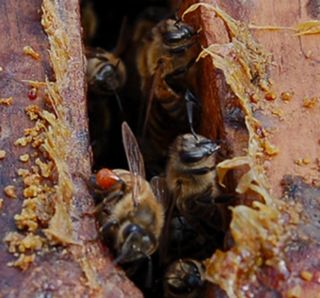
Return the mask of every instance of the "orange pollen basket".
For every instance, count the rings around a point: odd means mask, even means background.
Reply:
[[[118,176],[113,173],[110,169],[104,168],[100,170],[99,170],[96,175],[96,181],[97,185],[103,189],[107,189],[116,184],[120,179]]]

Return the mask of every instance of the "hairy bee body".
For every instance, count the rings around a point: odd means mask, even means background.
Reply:
[[[222,204],[217,204],[216,199],[222,194],[216,180],[216,173],[215,169],[216,163],[216,153],[219,148],[217,144],[206,138],[200,135],[185,134],[177,137],[170,149],[166,172],[166,180],[169,191],[175,200],[176,207],[179,213],[198,231],[202,234],[211,237],[215,231],[220,231],[225,229],[226,225],[225,214],[226,210],[226,206]]]
[[[148,182],[139,176],[141,187],[138,199],[136,206],[132,196],[133,178],[132,173],[126,170],[118,169],[111,171],[120,178],[124,186],[123,190],[119,191],[120,187],[113,188],[108,195],[112,197],[111,202],[106,201],[102,211],[98,216],[100,228],[100,235],[109,245],[110,243],[118,258],[120,263],[125,263],[144,258],[154,253],[158,246],[160,236],[164,221],[164,213],[162,205],[158,202]],[[128,241],[129,236],[132,238]]]
[[[171,262],[179,258],[186,258],[191,256],[198,259],[203,259],[207,258],[211,256],[213,251],[213,247],[212,238],[208,239],[203,235],[198,233],[198,232],[183,216],[176,213],[172,217],[167,233],[168,233],[168,240],[166,244],[166,249],[163,262],[166,264]]]
[[[96,200],[97,205],[93,213],[96,214],[100,226],[99,233],[103,241],[107,243],[113,250],[116,255],[116,263],[124,264],[134,262],[146,258],[150,261],[150,257],[158,248],[160,236],[164,222],[164,208],[161,202],[157,198],[150,184],[145,179],[145,171],[143,157],[141,153],[136,139],[131,129],[127,123],[123,122],[121,126],[122,140],[128,164],[129,170],[120,169],[110,170],[106,168],[100,169],[96,175],[92,175],[90,181],[91,191]]]
[[[205,281],[204,276],[205,269],[203,264],[197,260],[191,259],[179,259],[171,264],[167,269],[165,273],[164,280],[164,298],[193,298],[202,297],[204,290],[204,285]]]
[[[193,63],[198,53],[198,48],[194,37],[195,33],[193,29],[188,25],[182,22],[178,22],[173,19],[165,19],[157,24],[146,37],[142,40],[142,44],[137,53],[136,62],[139,74],[141,78],[141,87],[142,91],[145,96],[149,96],[149,90],[150,82],[156,74],[159,69],[159,78],[156,79],[156,86],[154,92],[154,97],[158,100],[166,100],[174,96],[180,97],[175,87],[170,80],[185,74],[187,70]]]
[[[146,106],[145,139],[147,140],[145,147],[150,148],[145,153],[145,161],[150,165],[161,163],[167,154],[168,147],[177,135],[188,131],[188,121],[186,107],[186,91],[195,85],[195,80],[196,76],[192,73],[196,70],[193,66],[199,50],[194,31],[188,24],[171,19],[165,19],[157,24],[143,40],[136,56],[136,63],[141,81],[141,88],[143,96],[147,102]]]
[[[126,69],[121,59],[114,54],[99,48],[87,48],[87,78],[89,94],[88,95],[88,105],[90,136],[95,159],[95,164],[102,166],[110,164],[110,160],[105,153],[107,151],[111,152],[110,155],[117,151],[118,137],[114,132],[119,130],[121,116],[123,112],[123,104],[118,94],[124,86],[126,79]],[[113,165],[111,159],[111,165]]]
[[[124,64],[121,59],[114,54],[99,48],[92,48],[88,50],[87,57],[87,77],[89,89],[95,93],[100,94],[107,95],[111,95],[120,90],[124,86],[126,79],[126,69]]]

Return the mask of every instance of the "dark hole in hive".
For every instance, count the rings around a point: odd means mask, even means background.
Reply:
[[[140,90],[139,80],[133,65],[130,40],[123,39],[125,49],[120,55],[127,67],[127,82],[123,89],[117,93],[123,106],[123,112],[120,111],[115,94],[101,95],[88,91],[88,106],[90,137],[93,150],[93,172],[105,167],[112,169],[117,168],[128,169],[121,138],[121,124],[123,120],[127,121],[134,132],[139,135],[139,124],[141,124],[141,107],[139,102]],[[119,34],[124,21],[126,19],[125,34],[128,38],[132,34],[131,29],[137,19],[148,7],[153,6],[157,17],[161,20],[161,15],[172,15],[166,1],[139,1],[130,6],[125,3],[118,1],[107,4],[107,10],[105,1],[92,0],[92,6],[97,18],[97,27],[96,32],[92,38],[84,41],[86,46],[103,48],[108,51],[114,51],[119,39]],[[223,246],[224,233],[217,233],[210,239],[198,239],[193,230],[187,223],[176,217],[177,225],[181,225],[184,235],[188,240],[188,246],[180,247],[180,243],[173,243],[168,252],[180,258],[187,257],[195,257],[203,259],[211,256],[214,250]],[[148,271],[148,260],[144,259],[140,262],[123,267],[135,283],[143,292],[146,297],[163,297],[163,278],[164,270],[158,251],[152,257],[152,285],[147,285]],[[90,0],[85,0],[81,3],[84,8]],[[197,256],[193,253],[197,250]]]

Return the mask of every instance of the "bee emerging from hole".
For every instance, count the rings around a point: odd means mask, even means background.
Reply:
[[[87,77],[89,89],[94,93],[100,95],[114,95],[118,97],[118,93],[121,88],[125,85],[126,79],[126,69],[124,64],[121,59],[114,54],[99,48],[87,48]],[[119,108],[122,110],[121,102],[118,102]]]
[[[164,100],[172,98],[172,96],[181,97],[178,93],[180,88],[178,79],[182,79],[180,83],[184,80],[184,76],[188,70],[194,63],[199,51],[195,30],[186,23],[172,19],[165,19],[152,28],[151,32],[148,32],[143,40],[141,45],[137,53],[136,60],[139,74],[141,78],[141,88],[143,93],[146,97],[150,96],[150,91],[149,87],[154,84],[152,95],[158,100]]]
[[[166,158],[167,152],[169,146],[177,135],[189,131],[188,120],[192,118],[187,116],[187,107],[198,103],[197,97],[192,93],[196,88],[196,73],[195,60],[199,52],[199,46],[196,33],[192,27],[183,22],[172,19],[165,19],[152,28],[151,32],[145,36],[137,53],[136,60],[138,71],[141,81],[141,87],[142,93],[145,99],[145,114],[142,132],[143,138],[145,142],[144,147],[147,148],[145,155],[146,161],[151,169]],[[160,172],[156,170],[153,174]]]
[[[109,156],[120,156],[116,153],[121,152],[120,128],[122,120],[128,120],[128,115],[127,111],[131,111],[127,101],[123,99],[123,90],[126,83],[127,75],[126,67],[120,56],[122,53],[126,42],[125,37],[126,33],[126,18],[124,18],[119,32],[119,36],[114,50],[110,51],[100,48],[86,47],[87,69],[88,97],[88,108],[91,145],[93,150],[94,164],[95,169],[108,165],[115,166],[115,157],[109,158]],[[106,151],[110,153],[107,156],[105,153]]]
[[[150,259],[150,257],[156,250],[159,244],[159,240],[164,221],[164,213],[162,205],[156,198],[150,185],[144,178],[145,173],[143,161],[137,142],[129,126],[124,122],[122,126],[122,136],[130,171],[119,169],[112,170],[104,169],[100,170],[90,183],[94,185],[93,191],[96,198],[100,201],[93,212],[97,214],[100,227],[99,232],[103,241],[110,245],[116,255],[115,263],[125,264],[146,258]]]
[[[167,298],[192,298],[201,297],[204,290],[204,283],[205,285],[204,274],[205,270],[204,265],[200,262],[193,259],[181,259],[174,262],[170,265],[166,271],[164,278],[164,297]]]
[[[174,199],[177,210],[198,232],[210,238],[217,231],[224,231],[227,227],[227,205],[230,201],[231,196],[227,196],[222,194],[216,179],[216,154],[220,147],[218,144],[205,137],[198,134],[185,134],[177,137],[170,149],[166,172],[166,180],[169,191]]]

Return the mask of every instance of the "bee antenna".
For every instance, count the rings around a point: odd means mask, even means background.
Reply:
[[[192,135],[195,137],[196,141],[198,141],[198,138],[196,133],[195,132],[193,122],[193,111],[194,105],[195,105],[197,100],[193,93],[188,89],[187,89],[185,93],[186,106],[187,112],[188,121]]]
[[[147,288],[151,288],[152,286],[153,269],[152,261],[150,256],[144,253],[142,254],[147,258],[148,266],[147,272],[146,285]]]
[[[126,253],[122,253],[116,257],[113,261],[112,263],[115,265],[119,264],[124,258],[126,255]]]
[[[127,245],[126,245],[133,236],[133,233],[131,233],[126,239],[122,246],[121,253],[113,260],[113,264],[115,264],[115,265],[122,261],[127,255],[131,247],[130,247]]]
[[[123,107],[120,96],[118,95],[117,91],[113,89],[114,96],[116,97],[117,102],[119,109],[122,115],[124,112]]]
[[[177,26],[180,21],[181,23],[181,18],[179,17],[178,10],[176,10],[173,15],[175,15],[173,17],[175,20],[175,24],[173,25]]]

